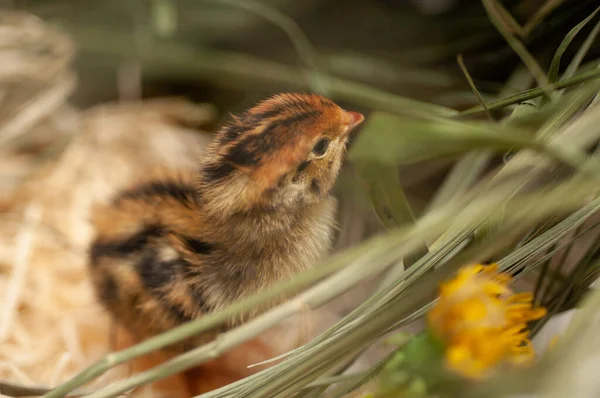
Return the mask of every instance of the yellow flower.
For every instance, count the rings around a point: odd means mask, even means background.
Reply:
[[[494,369],[503,364],[521,365],[529,363],[534,358],[534,351],[528,336],[527,322],[542,318],[546,312],[544,308],[532,308],[532,293],[513,293],[508,286],[512,279],[509,275],[497,272],[497,265],[486,266],[480,265],[473,265],[460,269],[456,277],[441,286],[439,299],[428,315],[428,324],[434,335],[443,341],[446,347],[446,363],[449,368],[463,376],[476,379],[486,376]]]

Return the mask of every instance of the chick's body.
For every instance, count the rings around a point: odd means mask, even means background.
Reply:
[[[335,201],[329,194],[341,165],[348,132],[363,119],[361,114],[344,111],[332,102],[317,95],[282,94],[263,101],[221,128],[201,161],[198,172],[164,176],[149,180],[119,193],[110,204],[99,206],[92,217],[98,234],[90,250],[90,267],[95,288],[101,302],[119,323],[141,340],[222,308],[314,265],[330,246],[334,221]],[[211,340],[219,332],[245,319],[231,319],[223,328],[192,338],[176,348],[186,349]],[[282,297],[246,314],[250,317],[277,303]]]

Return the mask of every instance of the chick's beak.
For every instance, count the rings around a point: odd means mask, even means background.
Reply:
[[[364,117],[361,113],[350,111],[346,111],[347,117],[349,121],[348,126],[348,132],[352,131],[354,128],[364,121]]]

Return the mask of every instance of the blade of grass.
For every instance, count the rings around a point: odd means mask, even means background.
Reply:
[[[554,287],[561,284],[562,280],[562,273],[560,268],[558,269],[553,269],[550,276],[551,280],[547,281],[546,288],[543,293],[539,296],[539,300],[542,305],[549,305],[549,301],[553,301],[549,298],[554,290]],[[569,245],[556,245],[559,249],[553,248],[553,252],[555,250],[559,251],[557,255],[558,260],[554,260],[560,265],[564,265],[565,261],[571,253],[573,249],[573,244]],[[550,265],[552,258],[549,254],[548,259],[548,265]],[[543,281],[542,279],[542,275],[540,275],[540,286]],[[561,275],[561,278],[557,277]]]
[[[521,33],[523,37],[527,37],[532,31],[543,19],[564,2],[564,0],[547,0],[544,4],[525,24],[522,28]]]
[[[572,92],[559,104],[549,107],[548,111],[552,113],[553,116],[548,119],[537,132],[537,139],[547,140],[552,134],[555,131],[566,124],[574,116],[583,109],[585,108],[600,89],[600,81],[591,84],[583,89]]]
[[[324,95],[329,95],[327,80],[327,75],[323,73],[318,65],[317,56],[310,41],[294,20],[276,9],[266,4],[253,0],[200,0],[203,2],[221,5],[227,5],[243,9],[256,15],[265,18],[281,29],[288,36],[294,47],[299,57],[306,66],[309,73],[309,84],[311,89]]]
[[[584,301],[581,309],[576,312],[565,333],[559,340],[558,344],[554,347],[546,359],[550,364],[547,374],[544,378],[545,383],[540,386],[540,393],[549,398],[563,397],[569,394],[573,396],[594,396],[598,390],[599,382],[595,377],[585,377],[586,382],[582,383],[581,376],[585,370],[589,369],[590,363],[597,364],[598,349],[600,347],[597,330],[598,309],[600,304],[600,291],[592,291]]]
[[[500,4],[496,2],[493,2],[493,7],[494,17],[502,28],[502,30],[510,34],[516,34],[523,37],[524,36],[522,27],[506,9]]]
[[[151,49],[141,48],[137,54],[144,67],[145,75],[150,76],[157,73],[162,76],[166,71],[188,77],[194,80],[203,79],[213,84],[236,89],[252,87],[264,89],[266,85],[289,89],[303,89],[308,88],[302,69],[296,68],[238,53],[203,49],[197,49],[186,46],[180,42],[165,40],[154,40]],[[380,90],[367,85],[331,76],[328,82],[329,95],[334,99],[348,101],[371,108],[387,110],[423,118],[454,117],[458,112],[452,109],[411,99]],[[101,29],[97,27],[70,24],[65,26],[80,42],[81,50],[106,56],[122,57],[130,55],[131,50],[128,45],[128,35],[115,29],[111,30]]]
[[[514,270],[509,268],[509,264],[513,265],[516,264],[515,259],[533,255],[532,247],[538,250],[545,250],[557,242],[558,239],[573,231],[580,226],[590,217],[600,211],[600,198],[597,198],[574,213],[561,222],[527,244],[508,255],[502,260],[498,262],[499,268],[514,274]]]
[[[398,169],[396,166],[384,165],[376,163],[356,163],[355,166],[358,174],[363,181],[363,185],[370,198],[375,211],[379,219],[387,230],[407,223],[414,224],[415,218],[410,204],[407,199],[399,180]],[[399,263],[397,272],[401,272],[413,263],[416,257],[420,257],[422,254],[427,252],[427,248],[424,243],[421,249],[416,253],[405,259]]]
[[[540,88],[533,88],[503,99],[492,101],[487,103],[488,109],[493,110],[499,109],[534,98],[538,97],[544,94],[544,90]],[[588,71],[577,74],[568,79],[564,80],[548,85],[548,88],[555,90],[556,89],[561,89],[576,85],[584,82],[590,80],[598,79],[600,76],[600,69],[593,69]],[[459,112],[459,116],[465,116],[477,114],[482,112],[485,110],[479,105]]]
[[[492,115],[479,91],[477,89],[464,63],[463,57],[461,53],[457,57],[457,62],[467,81],[470,87],[474,93],[481,105],[485,111],[486,115],[491,122],[495,121],[494,120]]]
[[[537,258],[538,253],[533,254],[528,257],[521,260],[520,261],[525,264],[524,273],[528,273],[535,268],[542,268],[552,257],[554,255],[571,246],[572,242],[578,238],[588,233],[592,232],[592,230],[598,223],[587,227],[581,231],[579,231],[566,243],[559,244],[555,243],[552,245],[551,250],[543,255],[540,259],[530,263],[531,258]],[[566,279],[560,272],[560,270],[557,271],[548,269],[548,273],[555,279],[562,282]],[[540,302],[545,300],[543,298]],[[516,279],[520,277],[518,275]]]
[[[172,0],[152,0],[150,6],[151,18],[155,31],[160,37],[167,38],[172,37],[176,34],[178,21],[178,12],[177,3]]]
[[[361,387],[365,384],[372,380],[379,375],[386,365],[392,358],[394,355],[394,353],[388,354],[385,358],[377,363],[364,373],[361,376],[358,380],[354,380],[347,382],[345,386],[343,386],[336,391],[330,398],[342,398]]]
[[[452,200],[469,189],[479,177],[490,162],[493,152],[488,150],[470,152],[465,155],[455,164],[450,173],[444,180],[441,186],[427,208],[430,211],[439,207],[443,204]]]
[[[600,175],[599,171],[585,163],[586,155],[572,147],[566,147],[531,139],[529,134],[519,130],[517,126],[500,126],[488,123],[472,122],[415,120],[398,116],[376,112],[370,117],[349,153],[349,159],[356,163],[367,162],[375,162],[391,165],[412,163],[443,156],[455,155],[479,148],[507,149],[526,148],[539,152],[593,175]]]
[[[556,289],[555,294],[542,302],[542,305],[548,308],[548,316],[535,323],[531,331],[532,335],[534,335],[545,325],[552,315],[554,315],[564,310],[563,306],[566,301],[573,290],[574,284],[584,276],[589,266],[589,262],[593,256],[593,252],[588,252],[585,257],[581,258],[567,276],[562,282],[560,287]]]
[[[563,297],[563,292],[570,291],[574,288],[576,282],[586,273],[589,265],[593,260],[594,255],[598,246],[598,244],[591,246],[586,254],[579,259],[567,277],[560,280],[557,278],[551,282],[559,286],[552,292],[554,295],[549,294],[543,299],[543,303],[545,304],[553,303],[558,301],[562,304],[566,300],[566,296]],[[580,234],[582,235],[590,232],[597,231],[596,225],[586,226]],[[564,256],[563,261],[575,250],[574,245],[570,245],[568,248],[568,254]]]
[[[362,81],[382,87],[389,85],[403,84],[412,86],[414,85],[449,89],[455,86],[457,82],[455,77],[443,71],[439,71],[409,64],[396,64],[385,59],[362,53],[357,53],[345,50],[333,52],[319,55],[322,62],[328,66],[328,70],[341,77]]]
[[[318,376],[314,376],[315,374],[320,375],[327,374],[331,369],[335,369],[336,364],[342,364],[349,361],[357,355],[360,350],[356,348],[356,345],[347,345],[344,350],[339,350],[335,356],[329,356],[324,360],[307,367],[307,371],[303,376],[308,376],[314,381],[318,379]],[[299,378],[292,380],[286,385],[287,389],[293,391],[292,395],[296,395],[306,384],[305,380]],[[268,395],[269,398],[286,398],[290,397],[290,393],[285,390],[275,395]]]
[[[548,82],[552,83],[558,80],[560,64],[563,55],[566,50],[577,34],[586,26],[588,22],[592,20],[596,14],[600,11],[600,6],[591,14],[581,22],[573,28],[569,32],[565,37],[559,46],[553,58],[549,69],[548,76]]]
[[[397,168],[393,166],[374,163],[357,163],[355,167],[370,197],[376,213],[386,229],[394,228],[406,223],[414,223],[415,219],[412,209],[401,186]]]
[[[562,79],[568,78],[574,75],[593,43],[597,36],[600,31],[600,21],[598,21],[591,31],[582,45],[569,64],[561,78]],[[594,11],[597,12],[598,10]]]
[[[538,84],[545,94],[549,96],[551,89],[548,85],[546,75],[539,64],[522,43],[509,30],[510,27],[506,25],[506,15],[510,15],[499,2],[495,0],[481,0],[491,21],[510,46],[518,55],[537,81]]]
[[[463,156],[453,167],[449,174],[444,180],[441,187],[437,191],[427,207],[428,211],[441,205],[466,192],[469,187],[471,187],[487,166],[491,160],[493,155],[493,151],[474,151]],[[521,67],[516,70],[510,77],[499,95],[501,97],[512,91],[516,87],[522,90],[527,88],[531,84],[532,78],[525,68]],[[522,113],[518,105],[511,116]]]
[[[9,382],[4,381],[0,381],[0,396],[13,397],[25,397],[40,396],[49,392],[52,390],[51,388],[39,386],[27,386]],[[67,395],[66,398],[75,397],[80,397],[85,396],[92,393],[92,390],[78,390],[80,391],[75,391]]]
[[[540,267],[540,271],[533,290],[533,303],[540,306],[543,299],[542,293],[543,284],[549,269],[552,258],[549,255],[548,258],[544,261]],[[556,244],[552,249],[552,251],[556,250]],[[546,285],[546,289],[548,288]]]

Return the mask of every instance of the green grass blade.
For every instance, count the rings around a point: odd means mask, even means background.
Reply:
[[[598,21],[591,31],[582,45],[578,51],[575,55],[563,74],[562,79],[568,78],[574,75],[593,43],[597,37],[600,31],[600,21]],[[599,11],[597,9],[595,12]]]
[[[522,28],[522,32],[523,36],[527,37],[538,24],[557,7],[562,4],[566,0],[547,0],[544,4],[527,22]]]
[[[467,154],[456,163],[449,174],[444,180],[441,186],[428,206],[429,211],[441,206],[459,196],[470,188],[481,175],[491,159],[493,151],[474,151]]]
[[[155,31],[159,36],[164,38],[173,37],[176,33],[178,27],[177,22],[178,11],[176,2],[173,0],[152,0],[150,5],[151,21]]]
[[[463,57],[459,54],[457,57],[457,61],[471,89],[474,93],[484,110],[489,120],[492,121],[494,120],[492,115],[489,109],[486,104],[484,99],[481,94],[477,88],[464,63]]]
[[[292,43],[298,55],[309,71],[309,79],[311,88],[315,91],[325,95],[329,94],[327,79],[327,75],[323,73],[318,63],[318,59],[315,51],[310,41],[294,20],[283,13],[265,3],[253,0],[200,0],[209,3],[238,7],[270,21],[284,31]]]
[[[550,93],[550,87],[547,87],[548,83],[545,73],[539,64],[519,39],[514,36],[514,34],[509,31],[509,28],[504,21],[506,21],[506,15],[510,15],[498,1],[494,0],[481,0],[491,21],[510,46],[518,55],[537,81],[539,86],[543,89],[546,94]]]
[[[544,90],[540,88],[533,88],[503,99],[492,101],[487,103],[488,109],[493,110],[499,109],[544,95]],[[600,68],[595,68],[593,69],[579,73],[567,79],[548,85],[548,88],[555,89],[561,89],[576,85],[590,80],[594,80],[600,77]],[[459,112],[459,116],[465,116],[478,114],[484,112],[484,108],[479,105]]]
[[[504,149],[527,148],[543,153],[577,168],[584,169],[585,155],[574,148],[560,146],[531,139],[531,134],[512,126],[500,126],[493,124],[478,122],[464,122],[449,120],[427,120],[413,119],[377,112],[372,114],[349,154],[349,158],[356,163],[376,162],[387,165],[405,164],[468,152],[474,149]]]
[[[167,72],[171,73],[175,76],[188,78],[193,81],[204,80],[222,87],[262,89],[266,86],[289,89],[306,89],[311,87],[305,79],[305,70],[257,58],[250,55],[232,52],[193,48],[180,42],[168,40],[155,40],[150,48],[140,48],[136,55],[143,64],[145,76],[162,75]],[[336,77],[329,77],[327,84],[331,99],[342,100],[375,109],[424,118],[444,118],[459,115],[456,110],[394,94],[368,85]],[[70,24],[65,27],[79,40],[82,51],[93,54],[119,58],[130,55],[131,49],[128,44],[130,40],[127,32],[116,30],[103,30],[97,27]]]
[[[567,49],[570,44],[576,36],[594,17],[600,10],[600,6],[591,14],[581,22],[573,28],[569,32],[565,37],[559,46],[553,58],[549,69],[548,76],[548,82],[552,83],[558,80],[559,71],[560,65],[561,60],[564,53]]]
[[[536,134],[537,138],[544,140],[550,137],[553,133],[573,118],[573,117],[587,106],[600,89],[600,81],[598,82],[594,82],[586,87],[568,94],[564,99],[560,101],[560,104],[550,105],[546,111],[552,115],[541,127]]]
[[[533,143],[528,137],[532,134],[501,130],[498,126],[477,122],[439,121],[427,121],[408,118],[380,112],[376,112],[371,115],[350,151],[349,159],[355,162],[376,162],[391,165],[412,163],[439,157],[457,154],[479,148],[494,148],[508,149],[516,147],[528,147]]]
[[[388,229],[396,227],[406,223],[413,223],[415,219],[412,209],[401,186],[397,168],[393,166],[374,163],[356,163],[356,169],[362,180],[376,212],[383,225]]]
[[[491,160],[493,155],[493,151],[476,151],[466,154],[456,163],[435,194],[433,198],[427,206],[428,210],[434,209],[465,193],[475,182],[487,166]],[[531,76],[524,67],[515,70],[499,95],[503,96],[509,93],[517,87],[524,89],[530,85],[532,80]],[[521,114],[524,108],[527,112],[531,111],[529,106],[525,106],[517,105],[511,116],[516,116]],[[510,121],[506,119],[504,122]]]

